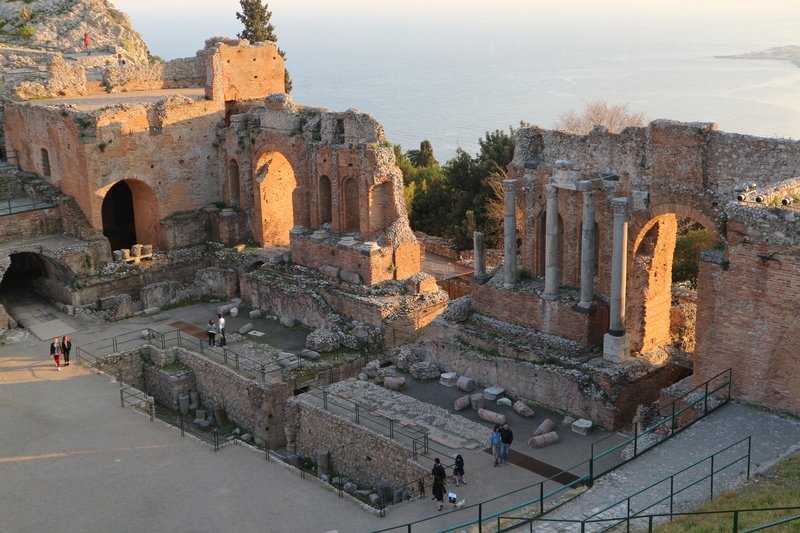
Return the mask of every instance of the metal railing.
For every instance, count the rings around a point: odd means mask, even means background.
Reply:
[[[143,392],[130,385],[120,388],[120,399],[121,407],[132,407],[142,411],[149,415],[151,423],[153,422],[155,417],[155,402]]]
[[[633,530],[654,533],[656,527],[667,520],[672,520],[677,517],[697,517],[709,515],[729,515],[724,523],[715,523],[716,529],[727,526],[732,533],[753,533],[793,522],[800,522],[800,506],[789,506],[787,507],[750,508],[713,511],[699,511],[656,513],[627,517],[623,516],[619,517],[581,520],[576,519],[570,520],[549,519],[543,518],[537,522],[572,524],[582,533],[586,533],[593,524],[606,524],[610,522],[615,522],[614,526],[608,526],[607,529],[624,525],[627,531]],[[796,514],[744,529],[740,529],[745,517],[749,514],[756,514],[768,512],[781,512],[794,510]],[[534,524],[530,522],[528,532],[533,533]]]
[[[34,199],[26,198],[18,198],[16,199],[10,199],[0,200],[0,216],[4,216],[26,212],[51,208],[58,206],[54,202],[38,201]]]
[[[687,466],[627,496],[596,510],[581,520],[588,522],[617,507],[624,506],[625,510],[625,517],[618,522],[605,526],[598,530],[589,530],[602,532],[609,531],[624,522],[643,514],[657,506],[668,502],[670,514],[674,511],[674,498],[709,479],[710,500],[714,498],[715,476],[741,462],[746,460],[746,479],[750,479],[751,453],[751,437],[748,436],[719,450],[714,453]],[[497,532],[514,531],[527,524],[545,520],[537,517],[524,517],[502,516],[497,518]],[[635,511],[636,499],[644,499],[651,495],[653,489],[660,490],[665,489],[668,485],[668,494],[647,503],[641,503],[639,509]],[[709,467],[708,473],[703,472],[698,478],[681,481],[684,474],[688,475],[699,467],[704,468]],[[738,448],[744,448],[743,453],[731,459],[727,456]],[[501,520],[517,522],[502,528]],[[557,522],[559,519],[548,519],[547,522]],[[720,467],[720,461],[728,461]],[[676,479],[678,484],[681,488],[676,488]]]
[[[532,509],[541,516],[556,509],[577,496],[575,489],[582,485],[591,487],[597,479],[664,442],[679,432],[723,405],[730,400],[731,369],[728,369],[673,401],[661,407],[661,411],[670,413],[665,418],[640,433],[635,423],[622,429],[634,427],[634,434],[607,450],[597,453],[594,445],[608,440],[606,436],[592,444],[589,458],[542,481],[483,501],[458,510],[459,517],[470,516],[456,525],[437,529],[440,533],[475,527],[482,533],[484,525],[495,527],[497,518],[524,509]],[[450,513],[444,513],[397,526],[374,531],[374,533],[394,531],[427,531],[431,529],[430,520],[440,521]],[[661,436],[645,446],[639,446],[643,435],[652,433],[661,428],[669,428]],[[599,461],[613,459],[610,466],[598,469]],[[622,451],[632,446],[632,457],[622,458]],[[681,408],[676,406],[678,402],[687,402],[688,406]],[[618,461],[611,455],[617,451],[620,455]],[[726,391],[722,399],[715,396],[722,391]],[[514,500],[514,503],[499,503],[504,500]],[[695,393],[699,393],[699,398],[689,399]],[[699,404],[703,404],[703,409],[693,410]],[[572,479],[565,484],[565,478]]]

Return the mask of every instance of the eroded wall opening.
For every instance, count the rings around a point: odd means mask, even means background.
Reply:
[[[262,155],[259,159],[256,166],[256,181],[259,185],[253,189],[258,196],[255,201],[258,228],[254,233],[262,246],[288,246],[290,239],[289,233],[295,224],[294,217],[294,200],[297,190],[297,180],[292,166],[285,156],[277,152],[270,152]]]
[[[342,190],[343,200],[342,204],[343,208],[342,219],[345,232],[358,232],[360,229],[360,214],[358,188],[355,178],[348,178],[344,181]]]
[[[228,206],[237,207],[240,205],[240,178],[239,173],[240,171],[238,163],[234,160],[230,160],[228,167],[227,200]]]
[[[49,154],[46,148],[42,148],[40,152],[42,169],[42,175],[45,177],[51,177],[51,170]]]
[[[103,225],[103,233],[109,240],[112,250],[129,248],[134,244],[149,244],[158,245],[158,207],[154,192],[146,183],[136,180],[124,180],[113,185],[104,196],[101,210]]]
[[[327,175],[322,175],[319,179],[318,201],[319,211],[319,224],[321,225],[332,222],[332,191],[331,182]]]

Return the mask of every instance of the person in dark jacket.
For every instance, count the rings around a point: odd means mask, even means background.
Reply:
[[[434,465],[431,473],[433,477],[433,484],[432,488],[433,496],[437,503],[439,512],[443,509],[443,504],[445,489],[446,472],[444,468],[441,464],[440,460],[438,457],[434,459]]]
[[[507,465],[509,447],[513,441],[513,433],[509,426],[507,422],[502,425],[500,429],[501,444],[500,457],[500,465]]]
[[[468,484],[464,479],[464,461],[463,457],[459,454],[455,459],[454,471],[453,472],[456,479],[456,486],[459,486],[461,484]]]
[[[61,344],[62,347],[62,351],[64,359],[64,366],[70,366],[70,353],[72,345],[71,340],[69,336],[63,336]]]
[[[58,338],[56,336],[50,346],[50,353],[54,360],[57,367],[57,370],[61,370],[60,360],[61,352],[61,346]]]

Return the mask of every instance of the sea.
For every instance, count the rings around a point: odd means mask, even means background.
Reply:
[[[800,138],[800,68],[786,61],[726,59],[717,57],[800,43],[800,2],[777,0],[674,0],[670,1],[518,0],[417,0],[372,2],[357,0],[270,0],[273,24],[294,83],[293,99],[299,103],[339,110],[354,108],[372,114],[383,124],[388,140],[415,149],[424,138],[430,140],[440,161],[450,158],[458,147],[475,154],[484,132],[518,126],[521,121],[550,129],[568,109],[580,110],[588,101],[603,100],[642,112],[648,121],[661,118],[717,123],[721,130],[772,137]],[[154,53],[166,59],[193,55],[211,35],[234,35],[241,27],[235,16],[238,0],[116,0],[115,5],[128,13]]]

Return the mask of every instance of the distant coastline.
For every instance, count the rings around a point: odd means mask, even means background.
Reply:
[[[715,58],[730,59],[745,59],[750,60],[754,59],[761,60],[780,60],[792,62],[795,66],[800,67],[800,45],[785,45],[787,46],[774,47],[766,50],[733,55],[721,55],[715,56]]]

